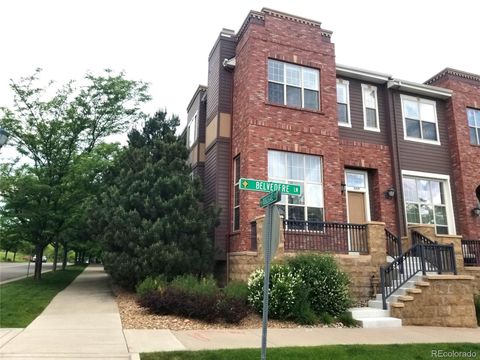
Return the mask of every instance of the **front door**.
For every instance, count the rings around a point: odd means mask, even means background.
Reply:
[[[347,194],[348,211],[349,217],[349,223],[361,224],[365,223],[367,220],[366,214],[365,193],[359,192],[348,191]]]

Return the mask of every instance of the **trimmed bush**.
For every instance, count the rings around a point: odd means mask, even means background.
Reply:
[[[151,312],[161,315],[175,315],[184,317],[197,319],[209,322],[213,322],[222,319],[230,323],[237,323],[248,314],[249,308],[246,302],[245,290],[238,284],[234,284],[229,287],[227,291],[220,291],[212,278],[203,278],[199,280],[193,276],[187,275],[176,278],[169,284],[159,290],[146,292],[138,298],[138,303],[142,306],[148,308]],[[247,286],[244,283],[243,288]]]
[[[306,254],[302,254],[295,257],[290,258],[286,261],[292,272],[299,275],[305,287],[304,291],[308,291],[309,303],[316,314],[328,313],[332,316],[337,316],[346,311],[351,304],[348,287],[349,283],[348,276],[343,272],[339,268],[333,257],[329,255]]]
[[[136,293],[140,296],[142,296],[146,294],[157,290],[161,287],[162,287],[166,285],[166,281],[163,276],[159,276],[155,277],[148,277],[141,282],[136,286]]]
[[[295,309],[298,303],[297,299],[299,298],[304,284],[298,274],[294,274],[288,266],[277,264],[273,264],[270,270],[269,297],[269,317],[284,320],[293,319],[295,316]],[[249,294],[248,301],[257,312],[261,314],[263,307],[263,286],[265,273],[263,269],[257,269],[250,277],[248,283]]]
[[[228,323],[237,323],[247,316],[250,310],[247,302],[248,296],[248,287],[246,283],[239,281],[231,281],[226,287],[222,289],[222,296],[218,304],[219,316],[224,319]]]

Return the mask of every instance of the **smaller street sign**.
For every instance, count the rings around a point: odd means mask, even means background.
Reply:
[[[279,191],[283,194],[298,196],[302,195],[301,194],[301,188],[299,185],[280,183],[260,180],[241,178],[239,180],[239,186],[240,190],[248,190],[253,191],[266,192],[270,193],[275,191]]]
[[[281,192],[277,190],[268,194],[260,199],[260,207],[264,208],[271,204],[273,204],[281,200]]]

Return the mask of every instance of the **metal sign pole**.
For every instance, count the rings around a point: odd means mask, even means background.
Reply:
[[[266,232],[266,234],[263,246],[264,246],[265,260],[265,273],[263,295],[263,306],[262,329],[262,339],[261,360],[266,360],[266,351],[267,333],[268,311],[268,299],[269,281],[270,267],[271,253],[272,231],[273,209],[273,204],[267,206],[266,211],[266,219],[264,231]]]

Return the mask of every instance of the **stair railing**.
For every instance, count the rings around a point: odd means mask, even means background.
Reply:
[[[395,259],[388,265],[380,268],[380,272],[382,299],[383,309],[387,310],[387,299],[396,291],[408,281],[421,271],[424,276],[428,272],[436,272],[440,274],[444,272],[451,272],[457,274],[454,249],[453,244],[447,245],[440,245],[433,242],[431,244],[419,243],[414,244],[412,247]]]
[[[402,254],[402,247],[400,238],[396,236],[388,230],[386,229],[385,228],[386,246],[387,255],[393,257],[391,258],[396,258]]]

